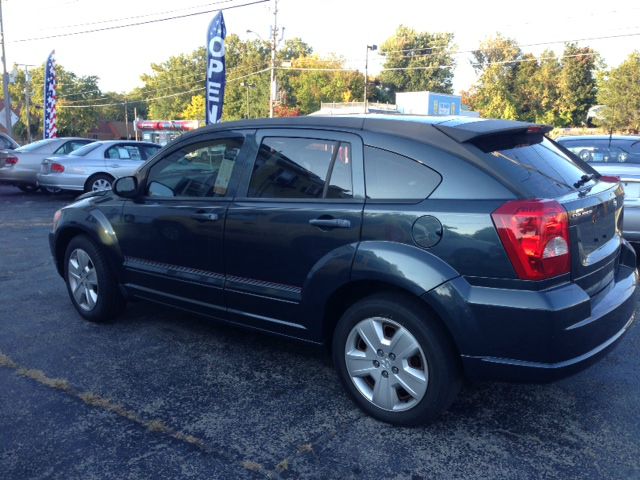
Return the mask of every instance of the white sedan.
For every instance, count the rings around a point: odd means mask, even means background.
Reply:
[[[47,158],[42,161],[40,172],[37,176],[38,184],[43,187],[85,192],[111,189],[114,181],[119,177],[132,175],[145,161],[153,156],[161,147],[154,143],[134,141],[96,141],[85,146],[64,157]]]

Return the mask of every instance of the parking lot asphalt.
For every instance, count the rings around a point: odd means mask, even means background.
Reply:
[[[418,428],[391,427],[365,416],[348,399],[322,351],[282,339],[223,326],[211,320],[144,302],[132,303],[117,322],[102,325],[86,322],[75,312],[50,257],[47,238],[53,212],[74,198],[68,195],[23,194],[15,188],[0,186],[0,479],[283,478],[457,479],[640,479],[640,330],[636,325],[616,349],[595,366],[571,378],[547,385],[525,385],[494,383],[466,384],[452,408],[434,424]]]

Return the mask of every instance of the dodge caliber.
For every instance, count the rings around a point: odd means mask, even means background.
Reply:
[[[550,381],[581,370],[607,353],[632,325],[638,279],[635,252],[623,237],[623,189],[615,179],[601,177],[592,167],[546,138],[549,127],[529,123],[449,117],[369,116],[250,120],[207,127],[182,136],[145,163],[133,176],[118,178],[112,191],[89,193],[55,213],[50,242],[57,269],[66,283],[71,302],[84,319],[99,322],[116,318],[130,298],[159,302],[241,326],[327,346],[344,387],[357,405],[375,418],[400,425],[427,423],[448,407],[458,392],[462,378],[535,382]]]

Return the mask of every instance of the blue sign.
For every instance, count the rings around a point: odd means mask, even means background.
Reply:
[[[226,79],[225,58],[225,47],[226,29],[222,12],[220,10],[212,20],[208,28],[207,43],[207,67],[206,90],[206,124],[220,123],[222,115]]]

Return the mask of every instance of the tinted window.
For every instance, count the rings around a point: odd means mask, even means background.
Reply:
[[[370,147],[365,147],[365,162],[366,198],[374,200],[402,200],[419,201],[428,197],[438,185],[441,179],[439,174],[425,165],[410,158],[381,149]]]
[[[97,142],[93,142],[88,144],[73,151],[70,155],[77,156],[84,156],[91,152],[92,151],[98,148],[101,144]]]
[[[33,151],[57,141],[57,139],[44,139],[42,140],[36,141],[26,145],[20,147],[16,149],[16,151],[23,152],[29,152]]]
[[[140,148],[142,149],[144,156],[145,159],[149,159],[159,151],[161,147],[160,146],[148,145],[141,145]]]
[[[494,168],[515,182],[521,184],[532,194],[544,198],[554,197],[577,189],[573,185],[584,175],[592,172],[581,169],[580,165],[566,155],[547,139],[543,138],[539,143],[525,144],[511,148],[498,150],[487,153],[489,161]]]
[[[173,153],[159,161],[151,168],[147,181],[147,195],[154,197],[218,197],[227,195],[229,183],[236,163],[236,159],[242,145],[242,140],[237,138],[210,141],[187,146]]]
[[[301,138],[270,137],[264,138],[258,152],[248,191],[248,197],[273,198],[297,198],[301,199],[324,198],[352,198],[351,149],[350,144],[336,141]],[[326,178],[331,178],[327,185]]]

